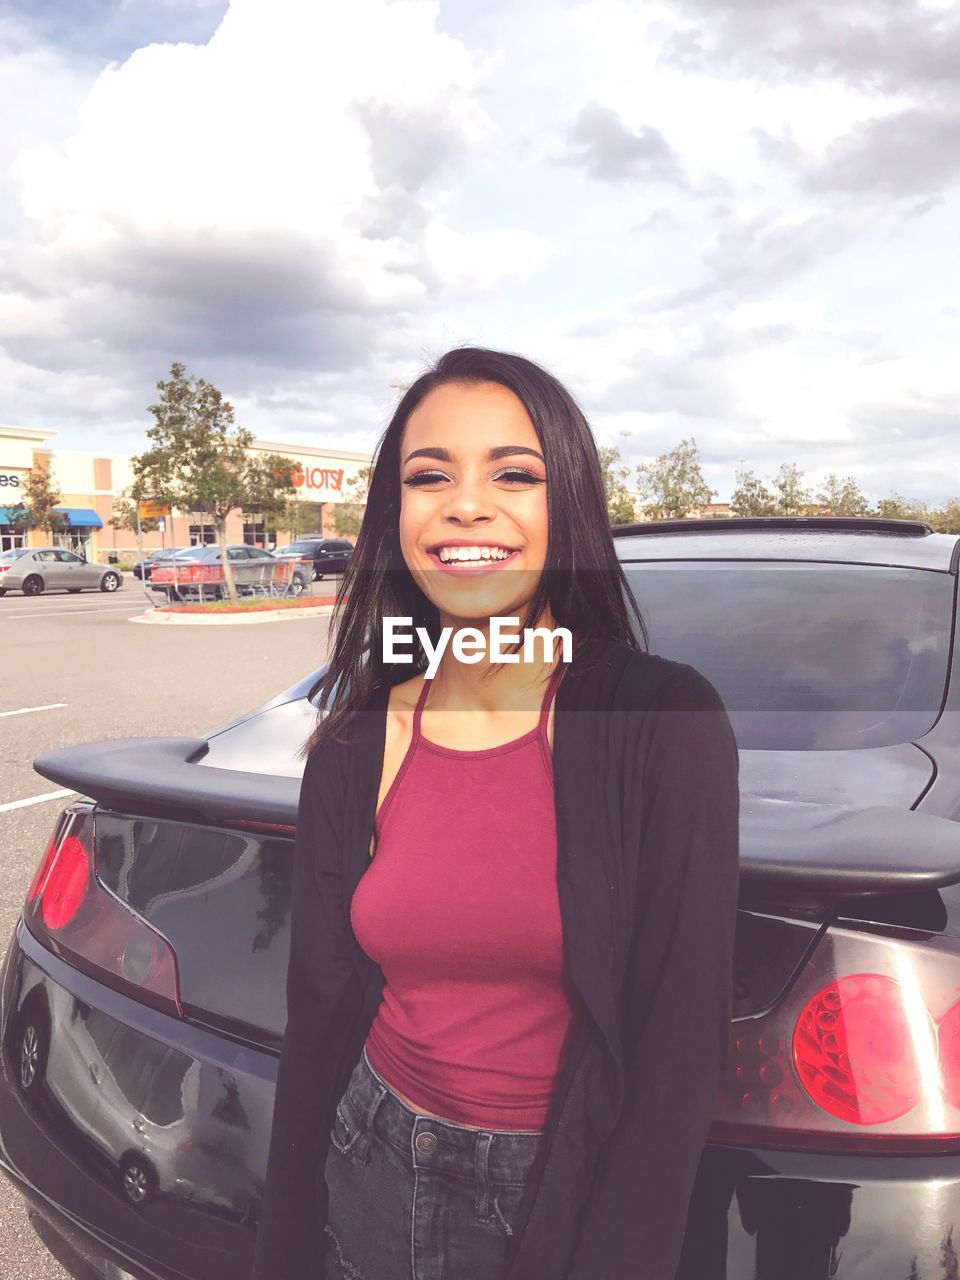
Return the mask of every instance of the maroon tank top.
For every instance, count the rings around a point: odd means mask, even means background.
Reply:
[[[504,745],[480,750],[449,749],[423,738],[419,723],[431,682],[425,681],[414,715],[411,743],[377,815],[376,854],[351,899],[351,921],[358,943],[385,973],[383,998],[365,1043],[373,1069],[418,1107],[454,1122],[480,1127],[526,1130],[542,1129],[573,1017],[573,990],[564,966],[562,928],[556,879],[556,833],[551,752],[546,732],[550,704],[566,668],[562,663],[550,678],[536,728]]]

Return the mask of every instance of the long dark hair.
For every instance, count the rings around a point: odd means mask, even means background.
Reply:
[[[431,391],[446,383],[497,383],[511,390],[525,405],[543,450],[547,472],[548,544],[545,567],[521,628],[534,624],[548,604],[555,620],[581,638],[604,638],[646,650],[648,637],[644,621],[627,585],[612,539],[598,449],[584,414],[566,388],[541,366],[519,355],[466,346],[446,352],[406,390],[376,448],[365,512],[352,560],[340,584],[330,625],[337,633],[329,668],[314,688],[321,710],[319,721],[297,755],[306,759],[323,740],[338,739],[339,732],[385,680],[390,686],[427,668],[427,656],[414,639],[413,664],[391,667],[383,662],[382,619],[391,616],[410,617],[436,644],[440,630],[439,612],[416,584],[403,559],[399,536],[401,489],[401,439],[409,417]],[[631,616],[643,638],[641,646],[633,629]]]

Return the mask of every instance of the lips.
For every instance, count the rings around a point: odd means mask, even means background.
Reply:
[[[507,547],[497,543],[445,542],[432,547],[427,553],[434,567],[449,573],[472,576],[497,570],[511,564],[519,553],[519,549]]]

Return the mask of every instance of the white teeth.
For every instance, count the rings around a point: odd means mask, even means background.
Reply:
[[[438,554],[443,563],[457,562],[477,562],[490,563],[500,561],[507,558],[512,552],[504,548],[496,547],[464,546],[456,547],[440,547]]]

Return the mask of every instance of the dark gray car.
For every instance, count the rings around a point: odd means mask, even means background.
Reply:
[[[274,553],[280,557],[294,556],[303,557],[313,557],[314,580],[320,580],[327,574],[338,574],[344,572],[350,563],[354,549],[353,544],[344,539],[335,539],[316,537],[305,537],[279,549]]]

